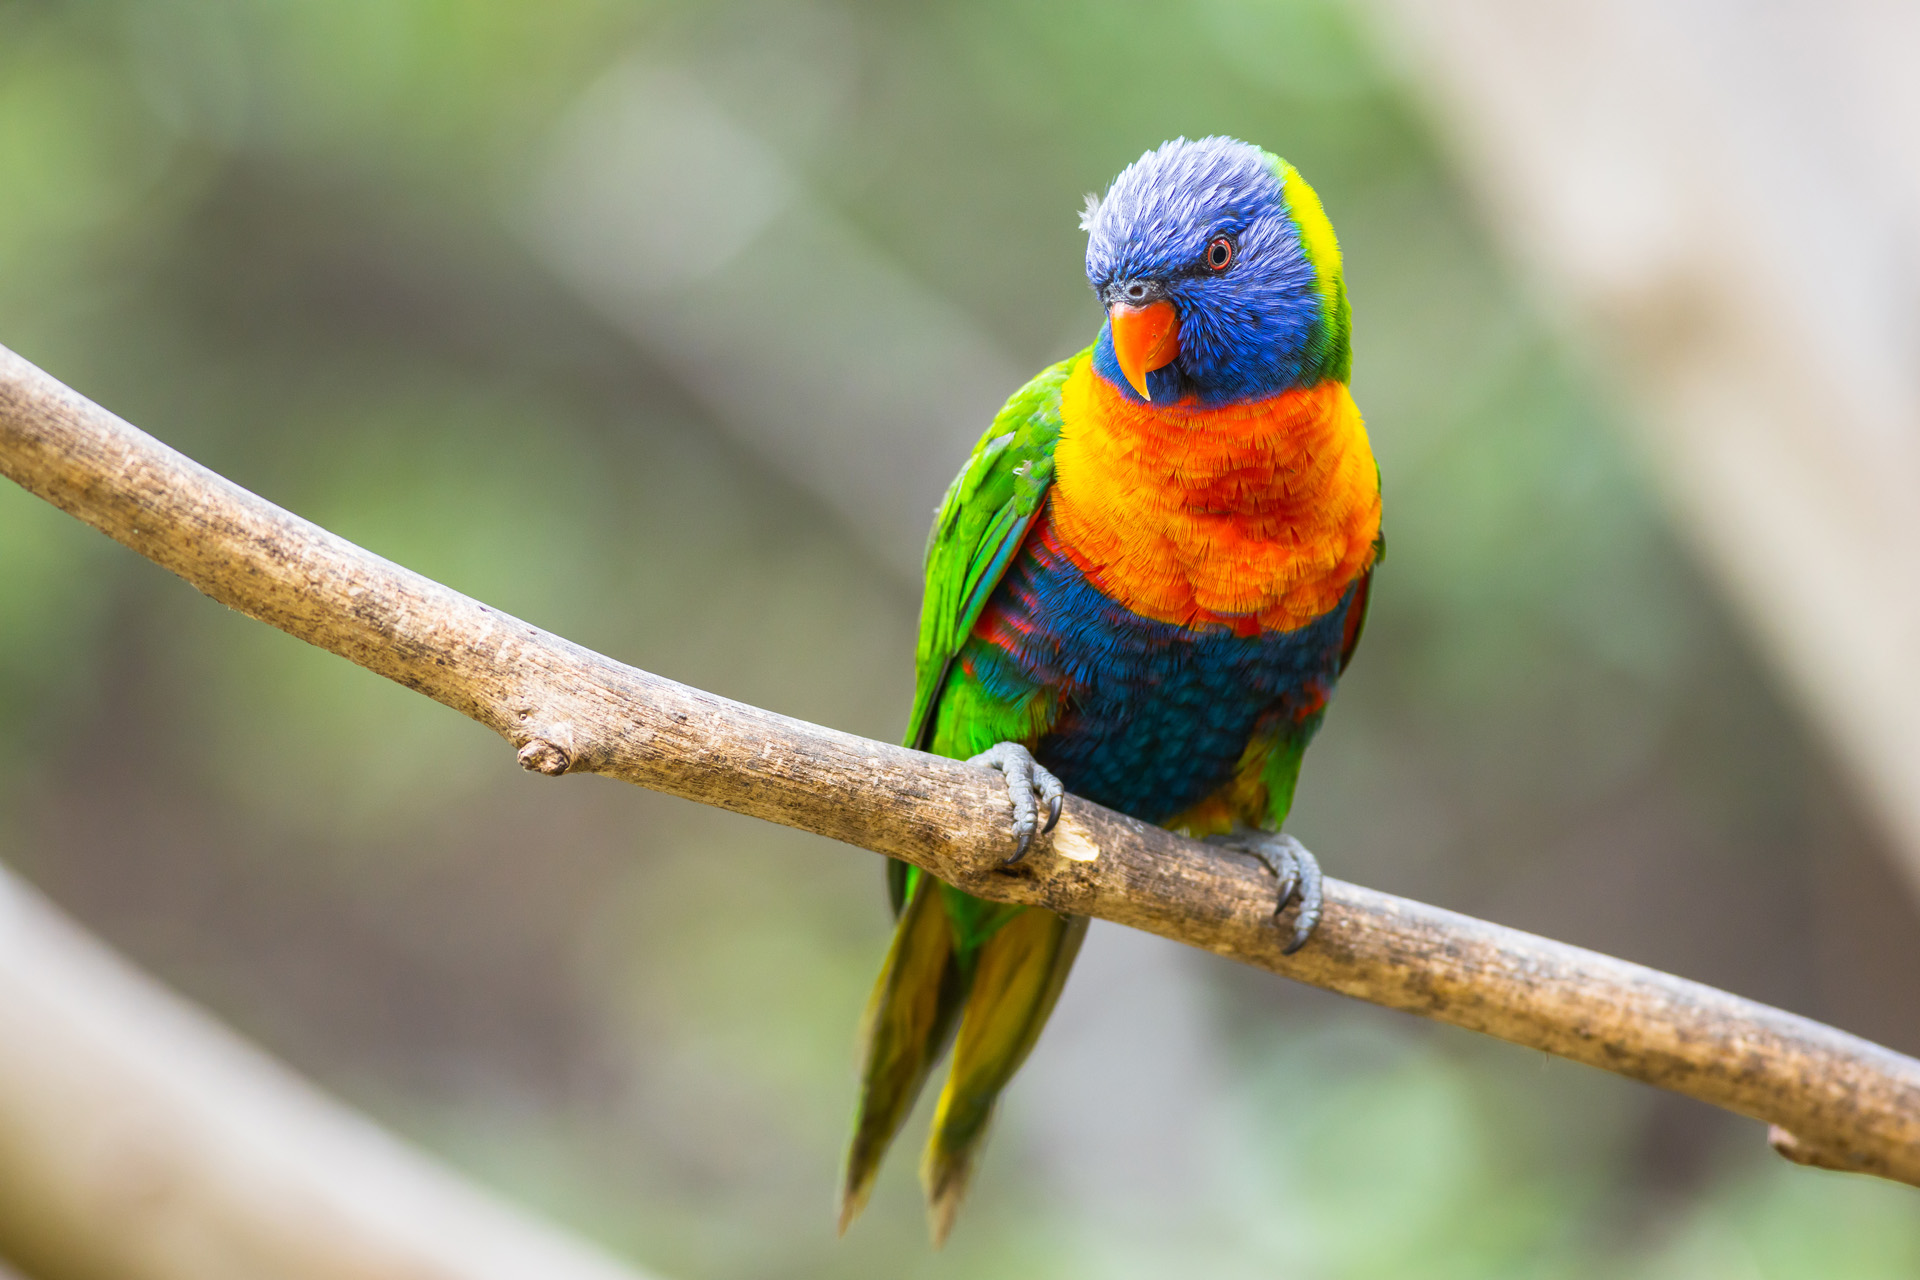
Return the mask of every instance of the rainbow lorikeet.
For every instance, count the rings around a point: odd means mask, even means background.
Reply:
[[[1279,912],[1298,899],[1289,946],[1304,944],[1319,916],[1320,874],[1307,850],[1282,834],[1305,749],[1359,637],[1381,542],[1379,473],[1349,388],[1350,320],[1338,244],[1318,197],[1290,164],[1248,143],[1216,137],[1174,141],[1144,155],[1086,206],[1087,276],[1108,317],[1094,346],[1042,372],[1003,407],[945,496],[931,533],[908,746],[994,766],[1008,778],[1020,859],[1041,828],[1040,802],[1057,818],[1063,789],[1147,821],[1209,838],[1258,856],[1279,880]],[[899,862],[888,865],[897,929],[868,1008],[861,1094],[841,1202],[842,1230],[866,1203],[880,1160],[949,1040],[954,1052],[922,1168],[935,1243],[949,1231],[998,1096],[1032,1047],[1061,990],[1088,922],[1052,912],[980,900]]]

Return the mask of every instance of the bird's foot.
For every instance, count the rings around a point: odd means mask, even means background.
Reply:
[[[1029,851],[1036,835],[1051,831],[1059,820],[1065,789],[1057,777],[1038,763],[1028,749],[1018,743],[1004,741],[968,760],[969,764],[986,766],[1001,772],[1005,777],[1013,810],[1013,827],[1017,842],[1016,850],[1002,865],[1009,866],[1019,862]],[[1048,805],[1048,817],[1044,828],[1039,825],[1036,795]]]
[[[1283,948],[1283,954],[1292,954],[1305,945],[1319,921],[1323,904],[1322,874],[1314,856],[1292,836],[1281,833],[1237,832],[1231,835],[1211,837],[1208,842],[1249,854],[1262,863],[1278,882],[1276,918],[1296,899],[1299,903],[1290,939]]]

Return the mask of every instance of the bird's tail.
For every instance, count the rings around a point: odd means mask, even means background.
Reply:
[[[1085,932],[1087,920],[1040,909],[1011,908],[975,899],[922,874],[913,877],[892,945],[869,1002],[860,1101],[841,1200],[840,1228],[843,1232],[865,1205],[885,1150],[905,1120],[933,1066],[958,1027],[952,1065],[938,1105],[922,1168],[934,1243],[944,1243],[964,1194],[998,1096],[1028,1054],[1053,1008]]]
[[[975,1158],[986,1135],[998,1095],[1024,1061],[1052,1011],[1086,931],[1088,919],[1030,908],[1005,923],[980,950],[959,1029],[947,1082],[939,1100],[921,1172],[928,1203],[930,1233],[937,1247],[945,1241],[968,1186]]]
[[[866,1204],[883,1155],[906,1118],[952,1032],[967,992],[955,931],[935,881],[924,874],[907,891],[892,943],[865,1011],[863,1034],[865,1044],[859,1103],[842,1192],[838,1226],[842,1234]]]

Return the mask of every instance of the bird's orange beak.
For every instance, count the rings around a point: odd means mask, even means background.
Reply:
[[[1179,327],[1176,309],[1170,301],[1160,300],[1144,306],[1116,303],[1108,309],[1114,352],[1124,376],[1143,399],[1151,399],[1146,378],[1148,372],[1165,366],[1180,354]]]

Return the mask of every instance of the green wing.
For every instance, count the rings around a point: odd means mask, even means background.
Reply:
[[[956,659],[986,603],[1012,561],[1052,479],[1054,448],[1060,429],[1061,390],[1072,367],[1090,354],[1090,349],[1044,370],[1015,394],[999,412],[946,492],[930,533],[926,555],[926,581],[916,659],[916,693],[904,744],[917,749],[930,750],[940,702]],[[903,861],[888,862],[888,893],[896,916],[903,910],[914,878],[912,868]]]
[[[1060,429],[1061,390],[1070,370],[1087,352],[1047,368],[1012,397],[1000,411],[947,491],[930,533],[926,557],[926,582],[916,660],[916,695],[904,744],[924,751],[931,742],[937,708],[954,661],[991,594],[1004,575],[1052,481],[1054,448]]]

